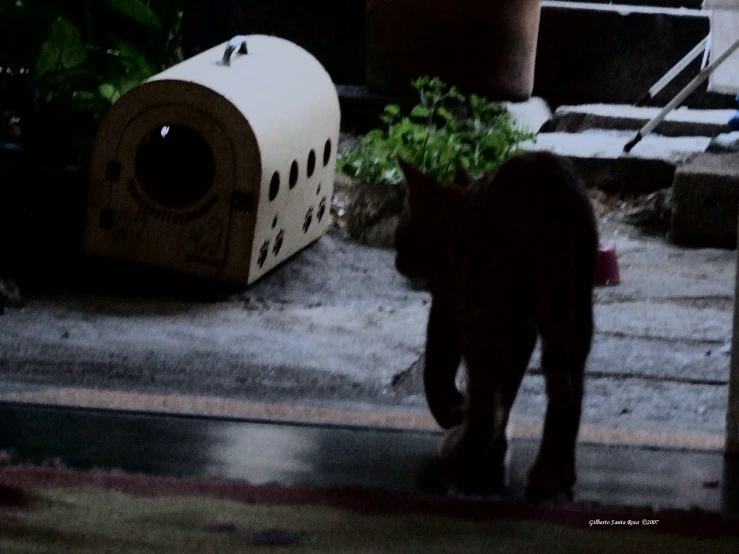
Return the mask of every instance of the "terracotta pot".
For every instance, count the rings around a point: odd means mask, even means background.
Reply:
[[[541,6],[541,0],[367,0],[367,80],[369,88],[384,92],[401,92],[407,89],[411,80],[423,75],[438,76],[449,83],[460,86],[464,92],[482,94],[493,100],[523,101],[532,95]]]

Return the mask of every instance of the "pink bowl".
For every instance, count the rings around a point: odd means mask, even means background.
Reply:
[[[596,264],[596,275],[595,282],[596,286],[612,286],[617,285],[621,282],[617,256],[614,244],[608,243],[599,246]]]

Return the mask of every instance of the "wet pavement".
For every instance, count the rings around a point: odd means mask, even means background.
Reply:
[[[61,408],[23,406],[4,403],[0,405],[0,451],[17,461],[54,464],[76,469],[115,470],[161,476],[242,480],[255,484],[274,483],[424,492],[436,494],[449,492],[429,487],[424,477],[430,461],[436,457],[439,435],[434,433],[320,426],[259,423],[210,418],[182,417]],[[739,514],[739,462],[716,453],[662,450],[580,444],[578,456],[579,481],[574,491],[574,499],[611,507],[649,507],[655,509],[690,509]],[[525,471],[532,461],[537,447],[536,441],[513,440],[506,469],[506,498],[522,499]],[[469,494],[483,494],[471,489]]]

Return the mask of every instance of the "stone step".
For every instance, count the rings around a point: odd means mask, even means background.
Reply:
[[[573,161],[589,186],[611,193],[646,194],[672,186],[676,168],[698,154],[705,152],[710,142],[710,137],[668,137],[657,135],[647,135],[629,154],[623,153],[623,147],[633,135],[631,131],[588,130],[581,133],[540,133],[535,143],[525,145],[526,149],[534,151],[550,151],[566,157]]]
[[[737,135],[727,134],[719,140],[704,136],[668,137],[660,135],[648,135],[628,154],[623,153],[623,147],[633,135],[633,131],[589,129],[578,133],[539,133],[536,144],[527,145],[527,149],[551,151],[567,157],[573,161],[589,186],[613,193],[645,194],[672,187],[672,212],[670,238],[675,244],[694,247],[719,248],[736,248],[739,217],[739,152],[732,151]]]
[[[592,129],[625,130],[637,131],[660,112],[661,108],[653,107],[638,107],[627,105],[591,104],[576,106],[560,106],[555,112],[553,116],[541,129],[545,132],[557,132],[578,133]],[[683,107],[672,111],[662,123],[655,129],[655,133],[665,136],[676,137],[698,136],[703,137],[713,137],[729,131],[728,121],[735,114],[735,110],[696,110]]]
[[[549,106],[543,99],[536,97],[532,97],[528,101],[522,102],[504,102],[502,103],[510,112],[519,127],[533,133],[538,133],[541,128],[551,119],[553,115]]]
[[[737,243],[737,226],[739,210],[739,153],[703,153],[680,165],[676,170],[673,188],[673,210],[671,236],[674,243],[687,246],[735,248]]]
[[[708,148],[708,152],[717,153],[734,153],[739,152],[739,131],[735,131],[730,133],[724,133],[713,138]]]

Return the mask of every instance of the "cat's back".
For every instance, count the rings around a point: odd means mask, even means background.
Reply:
[[[572,162],[566,158],[549,152],[524,152],[513,156],[499,168],[491,181],[487,184],[488,192],[496,196],[511,199],[518,197],[525,199],[532,204],[539,202],[554,200],[564,202],[572,202],[578,205],[589,204],[586,186]]]
[[[572,162],[564,157],[548,152],[525,152],[512,157],[498,169],[495,175],[482,184],[474,194],[477,198],[472,201],[483,217],[491,223],[519,222],[531,229],[542,227],[551,231],[562,225],[573,225],[596,232],[597,224],[585,183]]]

